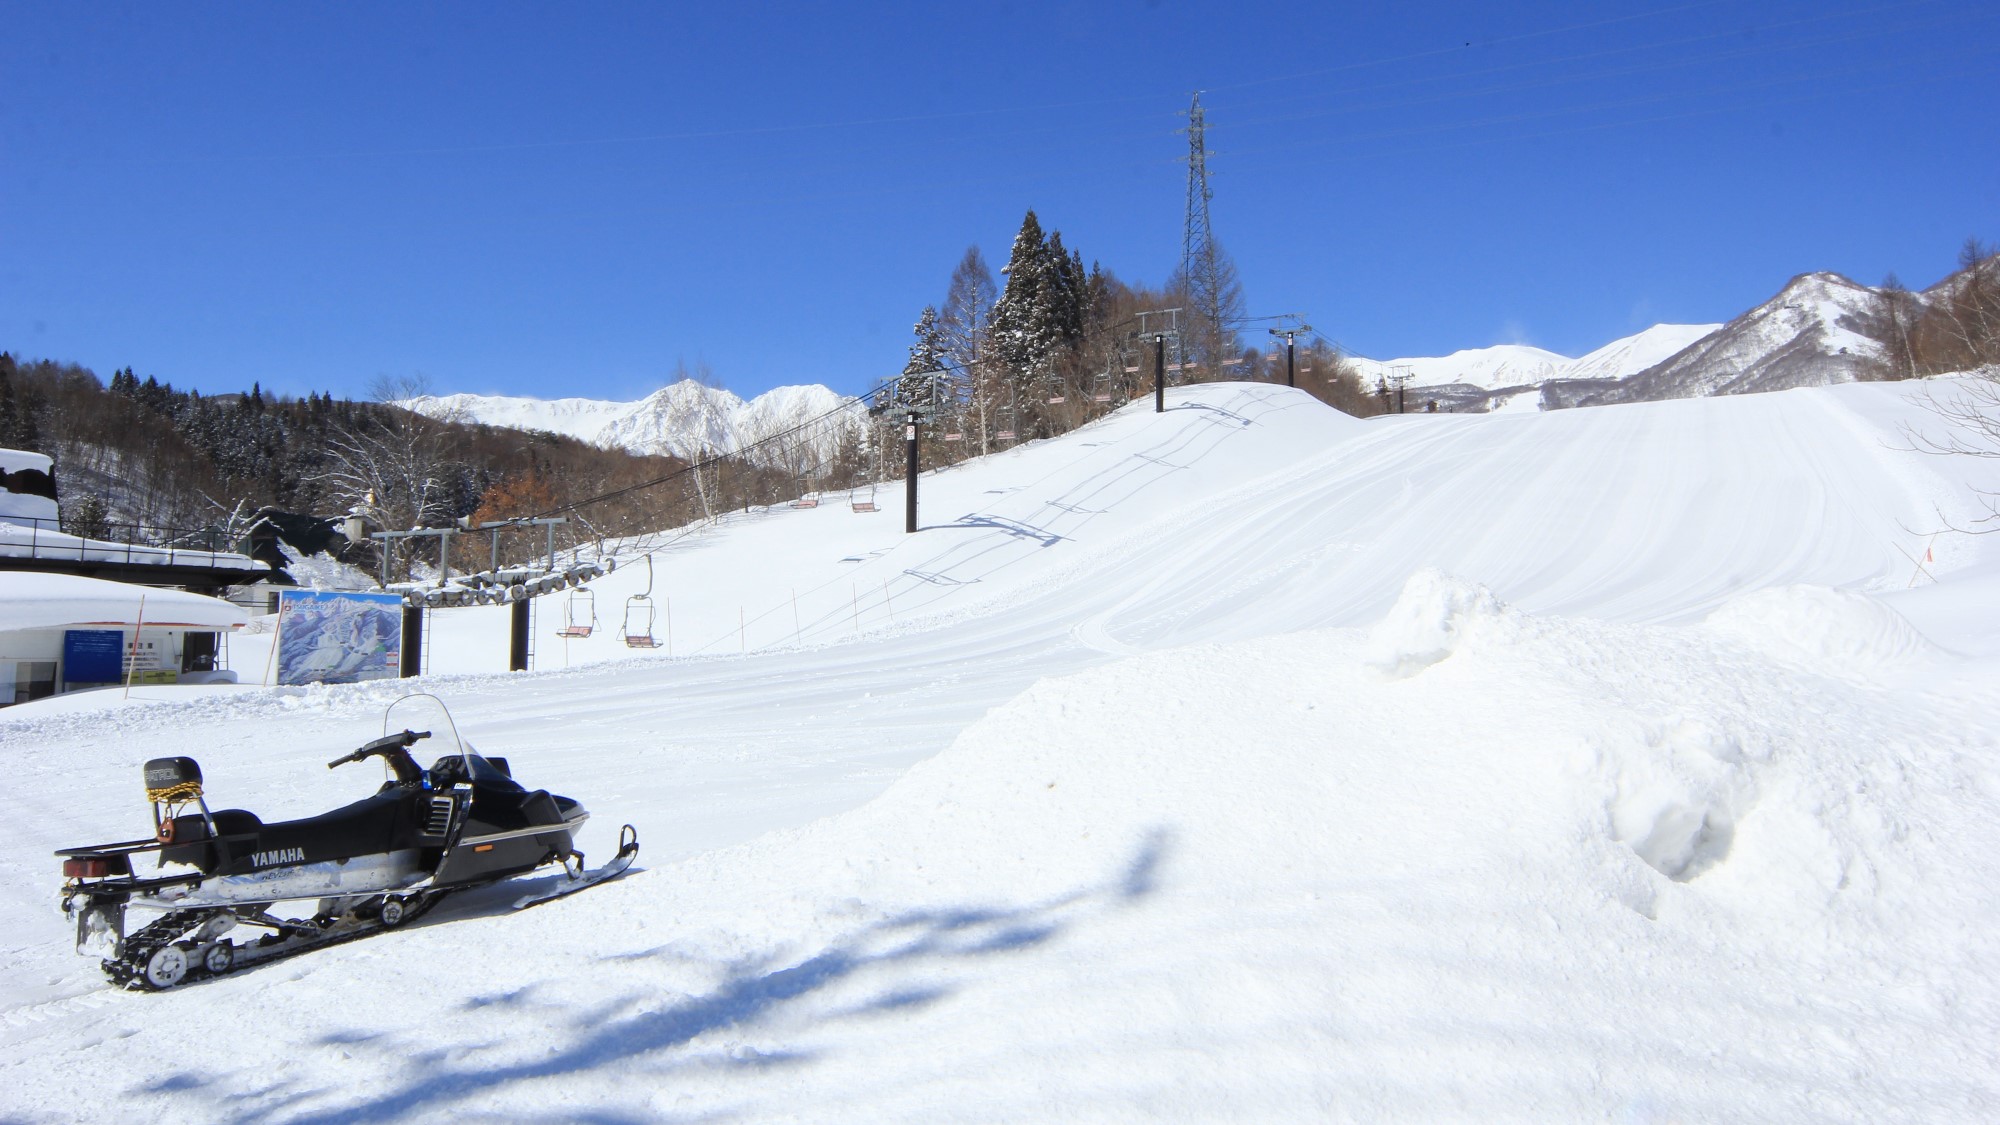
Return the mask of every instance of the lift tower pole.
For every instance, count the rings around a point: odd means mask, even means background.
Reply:
[[[1286,386],[1296,387],[1295,340],[1296,334],[1313,331],[1310,326],[1304,324],[1302,314],[1287,314],[1290,318],[1300,320],[1299,325],[1269,328],[1269,333],[1274,336],[1281,336],[1285,339],[1287,347],[1287,373]]]
[[[906,415],[906,533],[915,533],[918,529],[919,423],[921,414],[913,408]]]
[[[1154,391],[1156,413],[1164,413],[1165,357],[1165,346],[1169,337],[1180,340],[1178,321],[1181,308],[1143,311],[1136,315],[1140,325],[1134,336],[1141,339],[1152,337],[1156,346],[1155,382]]]

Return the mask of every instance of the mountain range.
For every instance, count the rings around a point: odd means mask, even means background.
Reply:
[[[792,429],[829,456],[842,428],[860,425],[853,413],[839,410],[851,400],[822,385],[776,387],[747,401],[726,389],[684,378],[634,402],[573,398],[546,400],[526,397],[467,394],[416,397],[398,404],[422,414],[509,428],[552,432],[610,448],[694,460],[747,448]]]
[[[1880,326],[1881,292],[1830,272],[1798,275],[1773,297],[1725,324],[1659,324],[1575,358],[1528,345],[1508,344],[1457,351],[1445,356],[1383,360],[1350,357],[1366,385],[1407,374],[1406,408],[1477,412],[1544,409],[1764,391],[1847,382],[1863,378],[1882,353]],[[423,413],[513,428],[551,431],[612,448],[690,458],[745,449],[774,434],[832,414],[851,400],[822,385],[781,386],[747,401],[727,390],[684,378],[634,402],[457,394],[414,398],[400,404]],[[848,412],[837,425],[812,426],[810,443],[830,447],[843,426],[860,425],[858,416]],[[1951,285],[1949,279],[1916,299],[1927,299]]]

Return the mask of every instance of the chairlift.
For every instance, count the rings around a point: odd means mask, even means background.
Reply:
[[[799,477],[798,482],[801,491],[798,496],[790,502],[790,507],[796,509],[807,509],[816,508],[819,503],[819,496],[817,491],[808,487],[812,479],[808,477]]]
[[[651,599],[651,592],[653,584],[653,567],[651,552],[646,555],[648,574],[645,592],[627,598],[622,627],[623,641],[629,648],[650,649],[660,647],[652,634],[655,612]]]
[[[1111,401],[1111,383],[1109,371],[1096,374],[1094,378],[1092,400],[1097,403],[1107,403]]]
[[[864,500],[857,495],[859,489],[850,489],[849,497],[851,510],[856,513],[871,513],[877,511],[877,504],[875,498],[875,485],[871,483],[868,497]]]
[[[591,637],[597,622],[595,607],[594,592],[586,586],[578,586],[572,590],[565,602],[565,624],[556,634],[566,639],[581,639]]]

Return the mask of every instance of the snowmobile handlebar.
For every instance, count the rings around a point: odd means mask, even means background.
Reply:
[[[351,753],[327,763],[330,770],[344,764],[362,761],[374,755],[404,750],[419,740],[430,737],[430,731],[418,732],[410,729],[394,734],[386,735],[371,742]]]

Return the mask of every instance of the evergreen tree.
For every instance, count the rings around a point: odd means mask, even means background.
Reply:
[[[915,339],[909,350],[909,358],[893,392],[897,405],[907,407],[928,407],[936,405],[940,395],[941,372],[948,366],[947,341],[935,308],[927,304],[914,328]]]
[[[0,364],[0,447],[23,449],[29,448],[23,438],[20,415],[11,379],[11,363]]]
[[[1080,256],[1064,250],[1059,233],[1045,237],[1035,213],[1029,210],[1017,235],[1008,262],[1006,289],[994,307],[988,331],[996,357],[1007,370],[1022,417],[1033,420],[1034,433],[1049,433],[1042,404],[1063,391],[1066,362],[1083,334],[1089,292]]]

